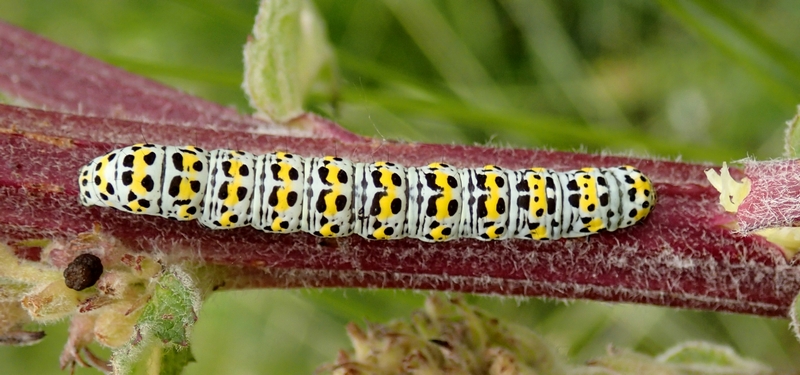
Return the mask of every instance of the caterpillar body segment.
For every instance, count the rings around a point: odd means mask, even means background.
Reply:
[[[621,199],[621,203],[619,207],[621,218],[618,223],[618,228],[624,228],[633,225],[642,220],[650,213],[656,202],[656,194],[651,181],[643,174],[638,170],[630,166],[622,166],[609,169],[617,181],[619,187]]]
[[[108,206],[133,213],[142,214],[161,215],[161,171],[163,164],[164,152],[163,147],[141,147],[144,145],[134,145],[107,154],[95,159],[81,169],[79,181],[81,192],[81,200],[84,205],[95,205]]]
[[[205,192],[209,174],[208,155],[204,150],[191,146],[184,147],[166,146],[164,151],[163,188],[161,192],[163,215],[176,220],[192,220],[200,217],[201,205]]]
[[[302,229],[301,223],[306,182],[305,175],[305,163],[302,157],[288,153],[276,152],[257,157],[255,166],[256,176],[256,184],[251,205],[251,225],[257,229],[269,232],[284,233],[296,232]]]
[[[620,223],[622,203],[622,193],[620,189],[621,186],[611,169],[601,169],[603,176],[607,183],[609,198],[609,208],[606,214],[606,231],[614,231],[618,229]],[[655,199],[655,195],[653,195],[653,199]]]
[[[423,167],[414,167],[408,168],[408,206],[406,230],[406,236],[430,242],[446,241],[458,237],[461,220],[462,202],[462,188],[461,177],[457,168],[441,163],[433,163]]]
[[[591,175],[583,171],[569,171],[560,176],[565,178],[560,178],[562,193],[564,199],[562,202],[562,222],[564,226],[562,230],[561,236],[567,238],[580,237],[592,232],[585,231],[597,210],[591,203],[597,201],[596,188],[596,181],[590,181]]]
[[[406,169],[399,165],[388,162],[379,162],[370,164],[360,163],[355,164],[355,179],[353,211],[355,215],[354,231],[369,239],[396,239],[405,237],[406,217],[408,202],[408,193]]]
[[[328,156],[321,158],[305,158],[305,169],[306,181],[301,226],[302,230],[322,237],[337,237],[350,235],[354,229],[352,223],[354,219],[352,207],[355,169],[351,161],[332,156]]]
[[[492,165],[488,165],[483,168],[473,169],[460,169],[462,184],[462,211],[460,227],[460,237],[469,238],[479,238],[485,240],[493,240],[506,239],[511,232],[509,228],[509,181],[510,175],[503,169]]]
[[[135,213],[141,214],[162,215],[161,201],[162,171],[164,162],[164,147],[153,147],[134,146],[121,149],[116,159],[115,179],[108,186],[115,185],[114,189],[119,200],[118,205],[124,210]]]
[[[602,172],[596,168],[584,168],[579,171],[577,180],[579,191],[581,195],[579,202],[580,222],[578,226],[574,227],[579,233],[596,233],[607,228],[607,216],[610,210],[609,204],[610,202],[608,182]]]
[[[265,232],[284,233],[303,231],[322,237],[338,237],[357,234],[368,239],[379,240],[409,237],[429,242],[466,238],[485,240],[522,239],[547,240],[580,237],[630,226],[643,220],[655,206],[656,195],[650,180],[634,167],[592,168],[561,172],[540,168],[509,170],[491,165],[480,168],[458,168],[442,163],[407,168],[391,162],[357,163],[338,157],[306,157],[280,152],[257,156],[243,151],[225,150],[206,151],[192,146],[181,147],[138,144],[109,152],[91,161],[79,170],[80,202],[86,206],[104,206],[139,214],[157,215],[177,220],[199,219],[200,224],[213,229],[225,229],[250,225]]]
[[[514,233],[513,237],[540,240],[557,239],[561,238],[562,204],[561,184],[559,174],[565,174],[541,168],[533,168],[528,170],[510,172],[514,177],[515,184],[511,192],[511,201],[515,204],[511,209],[517,219],[512,229]]]
[[[205,195],[203,201],[203,208],[200,223],[210,228],[215,229],[235,228],[250,225],[251,217],[251,202],[255,186],[255,155],[246,152],[233,150],[214,150],[209,153],[209,177]]]
[[[85,206],[90,206],[94,205],[103,206],[111,206],[119,201],[116,199],[110,200],[115,195],[101,194],[101,189],[107,189],[109,182],[114,180],[108,180],[105,176],[107,172],[99,170],[105,167],[97,165],[102,161],[112,154],[108,154],[104,156],[96,158],[79,170],[79,183],[80,195],[79,193],[80,202]],[[113,186],[110,188],[113,190]]]

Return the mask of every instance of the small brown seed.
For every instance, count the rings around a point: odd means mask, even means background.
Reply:
[[[63,273],[67,287],[79,291],[93,286],[99,279],[103,272],[103,266],[100,259],[94,255],[86,253],[78,256],[69,264]]]

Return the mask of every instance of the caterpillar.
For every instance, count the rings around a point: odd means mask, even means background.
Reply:
[[[177,220],[197,220],[211,230],[249,226],[266,232],[283,233],[302,231],[323,237],[337,237],[355,234],[375,241],[408,237],[430,242],[467,238],[498,240],[513,238],[540,240],[580,237],[603,231],[612,231],[633,225],[645,218],[655,205],[656,195],[650,180],[635,167],[587,168],[563,172],[540,168],[509,170],[491,165],[480,168],[458,168],[442,163],[407,168],[391,162],[357,163],[338,157],[303,157],[284,152],[276,152],[257,156],[247,152],[221,149],[207,151],[191,145],[186,147],[137,144],[112,151],[91,161],[79,170],[80,202],[86,206],[106,206],[137,214],[156,215]]]

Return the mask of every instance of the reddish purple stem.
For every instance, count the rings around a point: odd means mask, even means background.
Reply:
[[[332,137],[356,142],[362,138],[350,133],[333,123],[296,121],[297,126],[287,127],[240,114],[234,109],[201,99],[105,63],[45,39],[22,29],[0,21],[0,90],[44,108],[65,112],[150,122],[164,122],[195,128],[203,128],[301,136]]]
[[[779,250],[759,237],[740,237],[717,225],[721,214],[717,193],[707,182],[703,172],[706,166],[655,160],[546,151],[444,145],[387,143],[354,137],[331,123],[311,115],[297,119],[311,129],[332,129],[329,139],[253,134],[250,119],[231,120],[228,110],[112,68],[7,25],[0,25],[0,88],[32,102],[75,113],[85,101],[96,117],[0,105],[0,195],[0,234],[9,241],[48,238],[67,240],[93,229],[94,224],[135,251],[160,252],[172,260],[198,259],[230,270],[231,278],[225,281],[226,288],[316,286],[429,289],[515,295],[597,299],[776,316],[785,316],[800,287],[800,272],[788,264]],[[577,239],[550,241],[511,240],[491,242],[464,239],[433,245],[416,240],[370,241],[355,236],[339,239],[319,239],[305,233],[274,235],[248,228],[215,231],[200,227],[196,222],[176,222],[157,217],[131,215],[111,209],[82,207],[78,202],[77,171],[82,164],[116,147],[142,141],[143,134],[149,142],[178,145],[195,144],[205,148],[238,148],[256,153],[284,150],[307,156],[336,155],[363,162],[390,160],[410,167],[440,160],[464,168],[490,163],[514,169],[538,166],[560,169],[628,164],[637,166],[655,181],[659,202],[643,225]],[[65,62],[78,60],[95,68],[71,69]],[[113,94],[133,87],[143,88],[130,97]],[[200,123],[228,119],[228,125],[211,127]],[[74,93],[68,96],[57,91],[64,85]],[[146,122],[129,120],[133,114],[146,118]],[[164,112],[165,103],[180,110]]]
[[[739,207],[736,215],[740,230],[745,233],[769,227],[790,227],[800,220],[800,161],[796,160],[780,160],[765,162],[759,162],[751,161],[746,163],[745,173],[751,181],[751,190]]]
[[[244,277],[229,281],[229,287],[276,286],[340,286],[416,288],[566,298],[588,298],[783,316],[800,285],[800,274],[787,263],[778,249],[757,237],[738,237],[714,224],[720,215],[717,192],[703,180],[703,166],[663,161],[545,151],[458,146],[382,143],[342,143],[329,139],[293,138],[198,129],[187,135],[184,127],[97,118],[4,106],[0,108],[0,128],[9,129],[0,139],[5,158],[0,166],[0,188],[3,194],[0,228],[9,239],[67,238],[91,230],[94,223],[136,251],[159,250],[174,258],[202,257],[206,262],[241,269]],[[207,148],[226,147],[235,144],[254,153],[283,150],[309,156],[335,154],[357,161],[392,160],[409,166],[437,160],[469,168],[489,161],[508,168],[540,166],[568,169],[584,166],[636,165],[655,181],[660,201],[649,218],[640,226],[578,239],[543,242],[520,240],[488,242],[461,240],[436,245],[410,239],[395,241],[368,241],[356,236],[327,241],[305,234],[271,235],[248,228],[214,231],[203,228],[194,222],[175,222],[156,217],[135,216],[111,209],[81,207],[77,201],[76,170],[87,161],[117,146],[111,142],[131,143],[120,129],[136,134],[149,131],[150,141],[168,144],[195,143]]]

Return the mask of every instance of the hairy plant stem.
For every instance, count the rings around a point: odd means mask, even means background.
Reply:
[[[47,110],[0,106],[0,211],[0,236],[14,246],[19,257],[41,259],[37,247],[31,247],[31,239],[68,241],[99,226],[101,233],[131,251],[155,254],[167,262],[194,262],[202,265],[219,288],[276,287],[348,287],[429,289],[506,295],[596,299],[785,317],[800,286],[800,272],[789,264],[777,247],[756,236],[738,237],[720,224],[729,220],[718,206],[718,195],[705,179],[703,165],[630,157],[484,147],[383,142],[358,137],[317,116],[304,115],[292,121],[294,126],[270,125],[122,71],[8,25],[0,24],[0,91]],[[583,238],[553,241],[512,240],[492,242],[463,240],[431,245],[416,240],[370,241],[354,236],[338,239],[322,239],[306,234],[271,235],[248,228],[212,231],[191,222],[175,222],[156,217],[135,216],[109,209],[83,207],[78,203],[77,168],[116,146],[146,141],[164,144],[193,144],[206,148],[237,148],[256,153],[284,150],[306,156],[336,155],[360,162],[388,160],[412,167],[439,160],[464,168],[490,163],[515,170],[535,166],[559,169],[629,164],[637,166],[655,182],[659,200],[654,212],[642,225]],[[57,267],[66,267],[62,257],[49,260]]]

